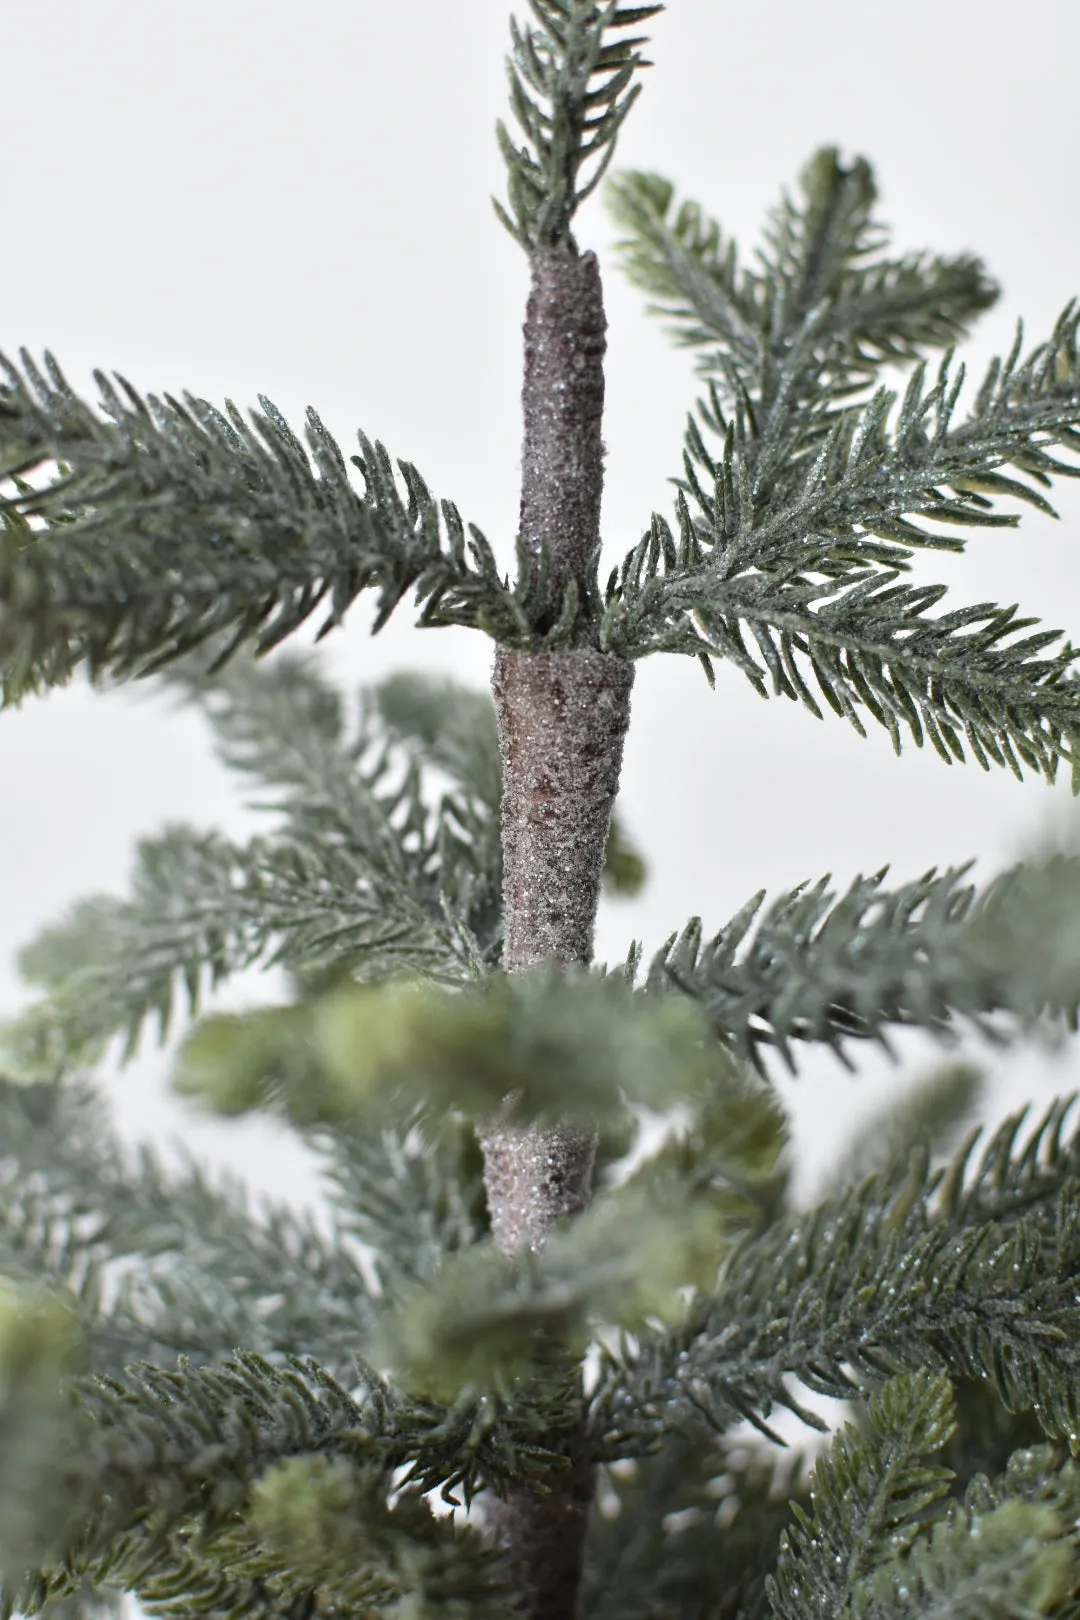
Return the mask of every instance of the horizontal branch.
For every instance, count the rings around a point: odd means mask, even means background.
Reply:
[[[355,1250],[337,1234],[328,1240],[304,1214],[264,1201],[255,1216],[242,1186],[226,1179],[214,1187],[192,1161],[180,1172],[168,1171],[146,1146],[133,1163],[99,1113],[97,1096],[85,1083],[72,1079],[59,1087],[27,1086],[0,1080],[0,1273],[60,1292],[74,1312],[94,1371],[118,1375],[132,1361],[171,1359],[182,1353],[198,1363],[219,1359],[223,1346],[241,1343],[263,1352],[309,1352],[337,1376],[350,1377],[357,1348],[370,1333],[376,1306]]]
[[[490,545],[473,524],[466,530],[454,504],[436,501],[411,463],[396,463],[407,492],[403,498],[385,447],[359,434],[364,493],[352,487],[344,455],[313,410],[306,414],[306,449],[265,397],[249,424],[230,401],[224,414],[200,398],[142,397],[123,379],[95,373],[103,415],[76,397],[50,355],[44,375],[23,350],[23,373],[0,356],[0,487],[9,480],[13,492],[0,497],[0,695],[10,704],[35,689],[65,681],[84,662],[93,676],[139,677],[212,640],[223,663],[242,642],[266,652],[324,606],[320,636],[338,624],[361,590],[378,591],[373,631],[379,630],[408,590],[414,590],[422,625],[464,624],[516,646],[562,645],[578,626],[572,610],[546,640],[535,636],[526,606],[531,580],[520,566],[517,589],[500,577]]]
[[[232,1521],[252,1482],[275,1461],[328,1450],[382,1463],[389,1470],[395,1447],[376,1398],[360,1405],[326,1374],[305,1365],[279,1369],[255,1354],[241,1351],[234,1362],[215,1368],[182,1367],[173,1373],[150,1365],[129,1369],[124,1378],[84,1383],[79,1392],[79,1443],[64,1455],[41,1460],[40,1486],[49,1490],[47,1563],[78,1579],[124,1535],[151,1522],[159,1535],[194,1518],[208,1534]],[[20,1605],[18,1591],[0,1593],[5,1612]]]
[[[156,1016],[159,1041],[167,1038],[181,987],[189,1016],[196,1014],[205,990],[259,961],[301,967],[338,962],[362,965],[377,975],[402,962],[442,983],[469,981],[473,972],[450,922],[429,911],[413,888],[407,868],[388,870],[358,851],[257,839],[242,847],[180,825],[138,845],[133,898],[96,897],[78,903],[63,922],[47,930],[20,954],[23,977],[47,993],[0,1030],[0,1062],[26,1078],[47,1080],[99,1059],[112,1036],[124,1035],[123,1062],[134,1056],[145,1021]]]
[[[723,1044],[762,1068],[764,1052],[775,1048],[791,1072],[796,1068],[795,1042],[826,1043],[847,1066],[846,1042],[873,1039],[890,1052],[889,1027],[917,1027],[941,1037],[955,1036],[955,1019],[969,1019],[989,1040],[1003,1041],[1006,1027],[995,1013],[1027,1030],[1050,1014],[1075,1025],[1080,998],[1080,964],[1073,927],[1080,902],[1080,858],[1062,854],[1039,865],[1018,865],[1003,872],[980,890],[965,880],[972,863],[925,876],[891,890],[883,888],[887,867],[869,877],[858,876],[839,899],[826,877],[790,890],[762,912],[765,891],[754,896],[703,946],[700,919],[694,918],[651,957],[644,984],[648,993],[676,990],[702,1004]],[[641,961],[637,946],[621,971],[633,973]]]
[[[616,1350],[605,1350],[588,1420],[594,1455],[602,1461],[649,1452],[674,1420],[724,1429],[746,1418],[771,1435],[765,1421],[774,1408],[789,1409],[813,1427],[824,1427],[821,1418],[803,1408],[786,1381],[793,1375],[814,1392],[841,1398],[900,1369],[937,1368],[961,1378],[988,1378],[1008,1411],[1033,1410],[1046,1432],[1058,1437],[1076,1432],[1080,1334],[1080,1231],[1072,1214],[1080,1184],[1080,1140],[1060,1141],[1065,1105],[1056,1105],[1024,1144],[1016,1144],[1021,1117],[1004,1123],[965,1186],[971,1139],[947,1168],[931,1172],[926,1159],[897,1165],[811,1210],[794,1213],[745,1241],[725,1269],[714,1297],[699,1297],[678,1330],[647,1328]]]

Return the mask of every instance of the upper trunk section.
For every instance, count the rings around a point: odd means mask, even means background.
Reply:
[[[586,648],[553,653],[530,654],[498,648],[493,679],[503,765],[502,813],[505,911],[504,970],[515,972],[553,956],[564,962],[589,963],[611,812],[618,786],[634,671],[630,662]]]
[[[532,281],[524,329],[525,345],[523,394],[524,434],[519,534],[536,564],[544,537],[550,543],[552,568],[545,592],[536,605],[536,628],[547,631],[557,618],[563,590],[570,579],[576,580],[582,603],[595,610],[604,448],[601,437],[604,390],[605,318],[598,260],[592,251],[579,256],[563,251],[542,251],[531,258]]]

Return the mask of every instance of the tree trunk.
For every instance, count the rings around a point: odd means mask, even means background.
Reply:
[[[629,719],[633,664],[584,646],[540,655],[497,648],[493,680],[503,766],[504,968],[517,973],[549,958],[586,965],[590,960],[605,848]],[[525,329],[521,536],[535,567],[537,628],[550,628],[571,579],[592,615],[597,605],[596,573],[604,453],[601,435],[605,319],[597,261],[593,253],[545,252],[534,255]],[[499,1116],[478,1126],[494,1242],[508,1256],[524,1245],[537,1250],[554,1220],[583,1211],[590,1199],[596,1135],[565,1122],[553,1130],[511,1127]],[[574,1462],[545,1476],[547,1496],[517,1485],[491,1511],[496,1534],[509,1556],[521,1594],[521,1611],[533,1620],[575,1620],[585,1541],[595,1481],[592,1467]],[[572,1458],[574,1436],[563,1430],[543,1438],[549,1449]],[[542,592],[537,567],[542,539],[548,541],[550,570]]]

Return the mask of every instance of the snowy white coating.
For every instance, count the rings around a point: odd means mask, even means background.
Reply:
[[[477,1135],[485,1154],[485,1177],[494,1244],[503,1253],[512,1256],[523,1242],[533,1251],[541,1247],[547,1231],[558,1218],[582,1212],[589,1203],[597,1140],[594,1132],[564,1124],[552,1130],[506,1125],[498,1116],[477,1126]]]

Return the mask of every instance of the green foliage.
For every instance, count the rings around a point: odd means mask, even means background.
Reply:
[[[411,748],[421,760],[447,773],[471,799],[493,814],[500,808],[502,777],[494,703],[489,692],[475,691],[445,677],[441,682],[430,675],[402,671],[385,679],[371,691],[381,724],[387,736]]]
[[[872,1438],[861,1437],[850,1425],[835,1438],[829,1452],[816,1466],[811,1491],[811,1511],[798,1507],[795,1527],[782,1535],[776,1577],[769,1588],[771,1614],[780,1620],[811,1612],[835,1615],[861,1611],[860,1590],[884,1563],[892,1564],[907,1555],[950,1485],[948,1470],[925,1462],[947,1439],[955,1425],[948,1379],[917,1374],[892,1379],[869,1403]]]
[[[307,1215],[265,1202],[254,1214],[242,1185],[226,1179],[216,1188],[190,1160],[180,1172],[169,1172],[146,1146],[136,1158],[120,1149],[93,1091],[83,1083],[27,1087],[0,1080],[0,1276],[41,1289],[73,1319],[95,1370],[118,1376],[132,1360],[172,1362],[182,1353],[195,1365],[217,1360],[224,1349],[240,1343],[254,1350],[313,1354],[337,1376],[349,1376],[355,1353],[372,1334],[377,1309],[360,1257],[348,1240],[347,1199],[342,1194],[339,1224],[328,1238]],[[378,1249],[383,1231],[373,1217],[363,1237]],[[438,1243],[440,1228],[429,1231],[429,1247]]]
[[[422,626],[462,624],[531,650],[563,643],[577,625],[562,623],[547,641],[535,632],[526,609],[530,573],[520,567],[515,589],[500,577],[489,542],[448,500],[437,503],[412,463],[398,461],[404,500],[386,448],[358,434],[362,455],[351,459],[365,481],[363,495],[351,483],[344,455],[313,410],[306,415],[307,450],[264,396],[249,425],[230,400],[224,413],[193,395],[142,398],[125,380],[95,372],[101,415],[75,395],[50,354],[43,374],[24,350],[21,371],[0,355],[0,488],[10,479],[15,491],[0,497],[0,704],[17,704],[29,693],[64,682],[83,664],[92,676],[140,677],[209,642],[223,663],[240,644],[270,650],[328,603],[320,636],[339,624],[361,590],[378,590],[373,632],[381,628],[407,591],[415,589]],[[20,475],[42,473],[36,484]]]
[[[467,1530],[454,1554],[452,1526],[433,1517],[419,1498],[436,1487],[454,1505],[453,1487],[463,1485],[466,1504],[481,1486],[504,1488],[507,1478],[529,1478],[560,1460],[536,1441],[550,1426],[550,1412],[520,1396],[511,1409],[495,1401],[458,1400],[450,1407],[410,1398],[357,1359],[350,1393],[314,1362],[287,1356],[279,1366],[248,1351],[216,1367],[196,1369],[182,1358],[173,1372],[148,1364],[129,1367],[122,1378],[83,1379],[77,1386],[78,1445],[39,1454],[39,1466],[21,1493],[22,1505],[48,1539],[39,1568],[6,1567],[0,1593],[0,1614],[32,1613],[83,1585],[120,1587],[167,1609],[170,1592],[194,1594],[195,1607],[259,1613],[275,1590],[299,1599],[299,1588],[330,1579],[330,1570],[288,1542],[288,1527],[277,1520],[278,1548],[253,1549],[242,1528],[254,1498],[257,1518],[272,1519],[282,1486],[281,1467],[300,1459],[301,1470],[346,1473],[361,1520],[353,1530],[380,1554],[376,1578],[386,1584],[389,1564],[395,1583],[452,1606],[464,1592],[497,1579],[497,1563]]]
[[[516,147],[501,120],[496,124],[498,140],[508,171],[509,195],[513,218],[493,199],[497,217],[528,254],[551,249],[578,251],[569,227],[578,207],[596,189],[613,155],[617,134],[641,87],[631,82],[638,70],[649,65],[636,48],[646,43],[645,37],[612,37],[664,10],[662,4],[620,7],[617,0],[528,0],[540,28],[521,29],[512,18],[513,53],[507,62],[514,116],[527,137],[524,147]],[[598,158],[587,181],[579,187],[579,170]]]
[[[763,1050],[775,1049],[791,1073],[797,1068],[794,1042],[824,1042],[849,1069],[846,1042],[873,1039],[892,1055],[887,1026],[916,1026],[947,1040],[956,1036],[956,1019],[965,1018],[987,1039],[1003,1043],[1012,1023],[1019,1031],[1046,1026],[1048,1017],[1075,1029],[1080,993],[1080,858],[1069,850],[1003,870],[981,890],[963,881],[974,862],[888,890],[882,887],[887,867],[870,877],[857,876],[838,900],[827,876],[781,895],[759,918],[765,891],[759,891],[703,946],[700,918],[693,918],[651,958],[643,984],[646,994],[678,991],[703,1005],[723,1046],[763,1069]],[[636,943],[621,971],[632,979],[642,956]]]
[[[457,1110],[440,1111],[422,1103],[412,1108],[399,1107],[394,1118],[375,1127],[366,1118],[328,1130],[312,1126],[306,1135],[322,1159],[322,1169],[340,1230],[366,1247],[382,1298],[393,1301],[403,1285],[434,1281],[447,1257],[472,1248],[489,1235],[489,1219],[483,1179],[483,1157],[471,1120]],[[628,1115],[602,1124],[594,1172],[594,1185],[599,1191],[614,1183],[637,1135],[637,1122]]]
[[[397,1118],[374,1131],[367,1120],[328,1131],[313,1129],[308,1138],[325,1158],[323,1169],[341,1230],[368,1248],[381,1297],[392,1298],[403,1284],[433,1280],[448,1256],[471,1248],[488,1234],[489,1224],[483,1180],[483,1158],[470,1121],[456,1110],[439,1113],[422,1105],[399,1111]]]
[[[867,1607],[874,1616],[909,1612],[912,1599],[921,1605],[923,1614],[937,1612],[962,1620],[966,1615],[978,1620],[987,1615],[1027,1620],[1030,1615],[1052,1613],[1073,1590],[1076,1579],[1076,1555],[1066,1539],[1068,1527],[1052,1506],[1007,1502],[983,1515],[955,1512],[914,1547],[899,1570],[879,1569]]]
[[[74,1314],[38,1288],[13,1289],[0,1278],[0,1571],[22,1566],[42,1549],[41,1488],[63,1450],[73,1442],[74,1426],[70,1404],[62,1391],[85,1358]]]
[[[629,234],[621,248],[630,278],[665,298],[687,344],[710,347],[701,364],[711,381],[701,423],[722,442],[715,456],[691,417],[677,508],[679,540],[660,515],[608,582],[600,644],[631,658],[661,649],[698,655],[712,680],[711,658],[730,658],[765,697],[771,689],[823,714],[807,680],[811,675],[827,705],[864,735],[863,712],[887,729],[898,753],[904,728],[919,747],[926,736],[944,760],[965,759],[964,740],[980,765],[1026,766],[1053,781],[1059,760],[1071,761],[1078,728],[1072,644],[1038,657],[1061,633],[1047,630],[1014,639],[1037,621],[988,603],[931,616],[946,587],[897,584],[916,548],[964,549],[951,529],[1016,524],[994,502],[1019,498],[1052,515],[1041,489],[1079,469],[1048,454],[1049,446],[1080,449],[1080,390],[1076,343],[1080,311],[1068,305],[1049,340],[1020,361],[1022,332],[1007,360],[993,361],[966,421],[953,425],[964,369],[953,372],[951,347],[929,386],[922,351],[953,340],[996,295],[977,260],[874,259],[884,241],[868,216],[875,185],[863,159],[847,169],[825,148],[802,175],[802,202],[784,201],[757,272],[738,271],[733,243],[722,251],[718,228],[687,203],[669,220],[673,188],[656,176],[629,173],[608,184],[611,211]],[[918,361],[891,428],[896,395],[885,389],[852,404],[884,361]],[[920,528],[917,516],[947,528]]]
[[[963,865],[887,891],[884,870],[835,895],[828,879],[747,904],[706,944],[697,917],[659,949],[636,988],[639,946],[614,973],[555,963],[503,974],[502,762],[492,700],[449,681],[402,674],[361,692],[355,716],[306,655],[256,661],[322,608],[325,635],[366,588],[376,590],[375,631],[412,590],[424,625],[464,624],[529,654],[588,645],[631,660],[660,649],[734,661],[758,689],[864,721],[955,759],[1080,779],[1078,682],[1071,643],[990,602],[937,614],[944,588],[904,582],[917,551],[962,549],[967,530],[1016,524],[1005,500],[1052,513],[1045,492],[1080,445],[1080,309],[1070,303],[1046,343],[993,363],[963,421],[953,346],[997,294],[978,259],[887,255],[869,165],[818,151],[747,269],[715,223],[655,174],[627,173],[608,185],[624,266],[695,355],[709,392],[688,424],[675,530],[659,515],[610,577],[599,618],[568,594],[551,632],[537,629],[531,562],[520,545],[513,589],[481,532],[361,433],[362,492],[314,411],[302,444],[268,400],[249,420],[193,397],[156,399],[96,373],[101,410],[78,400],[51,358],[0,375],[0,704],[87,672],[102,684],[152,675],[206,716],[222,760],[248,782],[272,828],[245,844],[179,825],[141,841],[128,897],[90,897],[24,950],[20,967],[42,996],[0,1036],[0,1614],[105,1620],[126,1591],[151,1615],[270,1619],[496,1620],[515,1611],[509,1571],[474,1503],[547,1493],[558,1470],[601,1470],[581,1592],[586,1620],[880,1620],[1080,1615],[1080,1135],[1062,1098],[1025,1137],[1017,1114],[974,1156],[978,1075],[962,1063],[936,1072],[849,1144],[814,1208],[792,1207],[786,1120],[767,1073],[770,1047],[794,1070],[800,1042],[847,1048],[910,1026],[947,1040],[964,1019],[992,1041],[1077,1020],[1080,1004],[1080,854],[1032,858],[977,890]],[[511,206],[496,213],[528,254],[578,252],[571,221],[605,172],[646,63],[630,30],[663,8],[608,0],[529,0],[537,27],[512,26],[511,105],[526,144],[498,125]],[[199,1021],[180,1052],[177,1085],[227,1115],[272,1106],[296,1125],[328,1183],[328,1224],[266,1202],[254,1212],[238,1184],[122,1150],[82,1069],[119,1036],[128,1059],[152,1019],[162,1040],[233,973],[260,963],[286,970],[292,1002]],[[587,1122],[598,1141],[592,1206],[511,1258],[495,1250],[476,1121],[502,1106],[510,1122]],[[773,1414],[828,1432],[823,1399],[845,1400],[849,1419],[813,1469],[778,1461]],[[645,867],[618,817],[606,841],[604,881],[614,895],[638,893]],[[628,1162],[642,1113],[670,1111],[653,1151]],[[873,385],[896,362],[914,367],[903,398]]]
[[[451,993],[404,980],[377,986],[347,984],[316,1000],[244,1014],[220,1014],[203,1020],[184,1043],[173,1078],[179,1090],[228,1115],[279,1103],[296,1123],[336,1125],[378,1114],[389,1097],[464,1109],[475,1116],[493,1112],[506,1098],[509,1123],[568,1118],[590,1124],[621,1119],[627,1101],[659,1109],[731,1084],[732,1064],[711,1038],[706,1017],[688,997],[635,997],[623,978],[543,964],[513,976],[494,974],[476,988]]]
[[[603,881],[609,892],[616,896],[635,898],[640,892],[644,884],[647,869],[644,859],[636,849],[627,841],[617,814],[613,814],[605,850]]]
[[[673,1193],[701,1199],[716,1211],[728,1231],[738,1232],[763,1230],[785,1209],[789,1170],[787,1120],[773,1091],[733,1065],[680,1110],[683,1119],[670,1127],[665,1139],[628,1177],[627,1188],[661,1202]]]
[[[627,234],[617,245],[623,271],[631,283],[665,302],[648,310],[675,322],[670,332],[678,344],[700,350],[699,371],[718,378],[733,397],[746,390],[760,419],[774,407],[783,383],[784,350],[797,340],[808,316],[828,299],[817,333],[819,350],[803,358],[801,403],[841,398],[871,382],[880,363],[918,360],[927,347],[945,347],[964,336],[972,319],[995,302],[999,292],[979,260],[967,254],[951,260],[922,254],[864,262],[887,245],[887,233],[870,215],[878,193],[869,164],[861,157],[845,168],[835,148],[821,148],[800,175],[800,202],[785,196],[770,220],[756,269],[738,265],[735,241],[723,242],[720,227],[689,200],[673,210],[675,187],[657,175],[628,171],[608,179],[604,198],[613,219]]]
[[[474,754],[462,752],[455,780],[450,721],[470,706],[458,688],[413,682],[441,723],[431,745],[395,749],[395,731],[379,725],[380,692],[367,693],[356,735],[346,735],[338,695],[304,658],[286,655],[267,665],[238,659],[212,678],[181,665],[173,676],[182,691],[203,701],[225,762],[278,795],[279,831],[243,845],[180,825],[138,845],[131,899],[96,897],[79,903],[64,922],[45,931],[19,958],[23,976],[48,994],[4,1031],[1,1062],[12,1072],[43,1080],[98,1058],[111,1036],[125,1035],[124,1060],[131,1057],[146,1019],[156,1017],[161,1040],[168,1034],[181,986],[193,1015],[205,990],[259,961],[309,969],[333,966],[363,977],[386,978],[404,963],[438,982],[466,982],[498,958],[501,942],[498,772],[474,730]],[[430,809],[427,774],[432,766],[451,776],[452,788]]]
[[[109,1549],[119,1541],[128,1561],[151,1552],[172,1533],[186,1532],[193,1553],[205,1542],[232,1527],[254,1481],[280,1460],[325,1451],[388,1471],[395,1453],[390,1415],[378,1400],[376,1382],[363,1409],[326,1374],[313,1366],[279,1369],[247,1352],[229,1367],[196,1371],[182,1361],[174,1374],[146,1365],[124,1380],[99,1380],[81,1389],[82,1443],[66,1457],[54,1456],[34,1502],[41,1522],[52,1525],[51,1569],[26,1574],[20,1588],[4,1587],[3,1608],[8,1613],[13,1601],[26,1613],[87,1575],[92,1581],[114,1573]]]
[[[1077,1480],[1074,1465],[1066,1465],[1056,1492],[1031,1501],[1031,1480],[974,1481],[963,1506],[955,1503],[940,1511],[951,1478],[948,1470],[924,1461],[946,1442],[955,1424],[948,1380],[910,1374],[891,1380],[869,1404],[870,1436],[861,1436],[849,1425],[815,1469],[811,1494],[812,1512],[795,1505],[796,1525],[782,1536],[776,1578],[769,1582],[770,1613],[777,1620],[799,1620],[807,1614],[884,1616],[917,1613],[1027,1618],[1053,1611],[1077,1582],[1075,1511]]]
[[[678,1290],[689,1287],[710,1288],[729,1238],[729,1224],[719,1203],[669,1181],[665,1188],[649,1181],[615,1190],[572,1221],[550,1233],[538,1255],[525,1252],[511,1262],[489,1246],[460,1254],[443,1266],[434,1284],[405,1291],[399,1308],[385,1323],[380,1352],[410,1392],[450,1403],[463,1387],[509,1393],[514,1380],[534,1374],[551,1341],[582,1356],[597,1323],[636,1325],[647,1317],[681,1323],[685,1308]]]
[[[160,1041],[171,1032],[181,992],[193,1017],[206,993],[255,963],[283,965],[303,976],[329,972],[332,982],[391,977],[404,966],[439,984],[466,984],[498,965],[502,934],[501,767],[491,697],[431,676],[401,673],[362,693],[358,722],[347,726],[340,696],[306,657],[285,652],[269,663],[238,656],[213,676],[192,659],[180,659],[167,672],[171,690],[201,708],[212,725],[219,756],[258,790],[255,807],[277,813],[277,830],[244,844],[178,825],[138,843],[131,898],[90,897],[21,951],[21,975],[46,995],[0,1032],[0,1063],[26,1078],[46,1081],[99,1058],[112,1037],[122,1035],[124,1062],[133,1056],[146,1021],[155,1018]],[[608,850],[608,882],[616,892],[635,893],[643,878],[643,863],[614,826]]]
[[[788,1410],[815,1428],[823,1423],[791,1386],[792,1377],[817,1394],[842,1398],[894,1371],[927,1367],[982,1381],[1010,1412],[1033,1411],[1046,1433],[1056,1437],[1080,1434],[1076,1371],[1080,1366],[1080,1131],[1063,1143],[1061,1130],[1072,1100],[1055,1104],[1023,1144],[1016,1144],[1023,1113],[1006,1121],[990,1140],[975,1171],[965,1179],[976,1135],[971,1136],[948,1166],[931,1170],[925,1150],[804,1212],[787,1212],[761,1232],[748,1234],[727,1259],[715,1290],[698,1298],[680,1327],[639,1329],[616,1348],[605,1347],[588,1420],[594,1455],[601,1461],[642,1453],[674,1422],[724,1429],[743,1418],[771,1437],[767,1419],[774,1409]]]
[[[329,1602],[425,1619],[458,1611],[481,1619],[502,1620],[507,1611],[507,1579],[501,1556],[472,1528],[457,1529],[450,1519],[436,1520],[425,1502],[407,1495],[392,1508],[387,1505],[387,1482],[380,1467],[319,1455],[292,1457],[264,1472],[252,1491],[244,1530],[221,1537],[207,1558],[230,1574],[271,1582],[282,1595],[298,1599],[313,1594],[320,1607]]]
[[[292,1457],[353,1458],[341,1478],[409,1468],[417,1488],[492,1487],[551,1456],[535,1445],[560,1412],[569,1429],[576,1410],[552,1379],[559,1351],[585,1342],[590,1318],[645,1312],[640,1356],[624,1358],[617,1389],[610,1354],[589,1405],[588,1456],[639,1457],[652,1527],[644,1545],[669,1553],[651,1574],[660,1613],[676,1612],[709,1570],[761,1614],[762,1582],[790,1498],[753,1454],[715,1491],[739,1536],[710,1534],[705,1510],[712,1482],[732,1472],[717,1461],[708,1472],[703,1414],[719,1428],[775,1401],[798,1409],[781,1384],[790,1371],[814,1388],[847,1394],[897,1363],[945,1365],[970,1379],[991,1370],[1008,1405],[1025,1400],[1035,1379],[1042,1420],[1058,1432],[1072,1415],[1059,1378],[1076,1340],[1075,1301],[1080,1271],[1063,1213],[1075,1206],[1080,1145],[1062,1137],[1063,1104],[1018,1146],[1019,1119],[1007,1123],[966,1180],[970,1145],[944,1170],[896,1166],[806,1215],[785,1216],[775,1181],[781,1144],[764,1128],[774,1105],[763,1087],[758,1117],[737,1087],[713,1120],[706,1099],[680,1145],[663,1147],[625,1185],[515,1266],[488,1251],[478,1207],[474,1140],[458,1126],[443,1134],[431,1116],[405,1117],[392,1155],[388,1136],[367,1140],[369,1171],[414,1187],[418,1176],[399,1163],[410,1157],[462,1187],[440,1215],[412,1193],[412,1217],[386,1195],[362,1216],[357,1237],[376,1238],[383,1208],[400,1255],[412,1229],[425,1238],[411,1277],[388,1264],[394,1298],[371,1343],[395,1347],[406,1389],[437,1381],[418,1397],[360,1367],[363,1394],[348,1396],[308,1362],[286,1373],[251,1355],[220,1371],[183,1362],[173,1375],[153,1368],[81,1387],[80,1403],[93,1420],[74,1457],[41,1481],[73,1538],[20,1587],[20,1608],[63,1596],[73,1581],[118,1581],[145,1599],[168,1603],[169,1581],[217,1606],[253,1613],[270,1589],[293,1593],[331,1577],[332,1557],[317,1567],[291,1547],[270,1547],[236,1522],[241,1495]],[[1031,1566],[1023,1592],[1059,1591],[1065,1561],[1041,1554],[1060,1539],[1056,1505],[988,1510],[996,1517],[952,1518],[928,1539],[906,1579],[951,1591],[975,1566],[969,1531],[976,1522],[1004,1575]],[[66,1092],[9,1088],[9,1127],[28,1171],[49,1161],[46,1135],[57,1143],[60,1163],[93,1142],[92,1109],[65,1104]],[[440,1540],[386,1520],[387,1488],[352,1534],[376,1538],[390,1563],[374,1564],[373,1583],[405,1568],[481,1577],[484,1569]],[[643,1500],[631,1493],[626,1524],[598,1542],[613,1572],[605,1615],[644,1614],[640,1541],[629,1534]],[[697,1258],[660,1214],[676,1188],[707,1214]],[[653,1315],[681,1279],[697,1284],[696,1304],[663,1329]],[[201,1222],[204,1268],[216,1243],[228,1252],[226,1208]],[[700,1460],[693,1470],[650,1455],[680,1433]],[[157,1218],[160,1253],[182,1240],[166,1229],[176,1199],[162,1187]],[[722,1230],[731,1253],[715,1292],[695,1264],[717,1261]],[[150,1227],[136,1179],[127,1228]],[[123,1251],[122,1183],[115,1185],[115,1247]],[[891,1612],[888,1582],[876,1576],[875,1599]],[[255,1251],[258,1239],[240,1227],[231,1242]],[[329,1276],[319,1286],[325,1303],[343,1286]],[[111,1515],[95,1529],[91,1505],[105,1502]],[[440,1263],[438,1231],[451,1234]],[[146,1448],[160,1432],[159,1462]]]
[[[783,1467],[760,1449],[710,1435],[688,1436],[673,1430],[654,1455],[601,1470],[600,1512],[593,1516],[583,1594],[584,1620],[743,1620],[761,1620],[765,1612],[765,1577],[776,1561],[780,1532],[789,1521],[793,1503],[806,1501],[807,1489],[800,1458]]]

